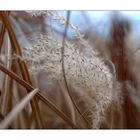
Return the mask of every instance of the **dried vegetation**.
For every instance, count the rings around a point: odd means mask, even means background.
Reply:
[[[56,11],[28,11],[20,12],[14,11],[10,12],[2,11],[0,13],[1,22],[0,31],[0,115],[0,129],[9,128],[9,129],[20,128],[33,129],[38,128],[42,129],[53,128],[91,128],[95,129],[104,128],[140,128],[140,123],[139,118],[140,112],[139,108],[140,104],[139,95],[139,73],[138,69],[139,65],[139,58],[137,45],[132,46],[129,44],[134,44],[129,35],[131,33],[129,21],[120,18],[115,15],[111,17],[118,17],[110,19],[112,22],[108,39],[104,40],[96,33],[87,33],[83,36],[80,32],[80,28],[70,23],[71,12],[68,10],[66,18],[58,15]],[[54,29],[52,25],[54,22],[59,23],[61,28],[65,30],[62,33]],[[71,30],[75,35],[75,39],[69,39],[68,35],[68,30]]]

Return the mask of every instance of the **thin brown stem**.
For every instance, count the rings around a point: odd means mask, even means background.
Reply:
[[[11,81],[11,78],[8,76],[5,77],[4,91],[1,98],[1,112],[4,116],[5,115],[7,114],[8,100],[10,96],[9,90]],[[11,69],[12,61],[9,61],[9,60],[11,57],[12,52],[11,49],[10,41],[8,35],[6,36],[7,38],[7,51],[6,49],[7,54],[7,58],[5,59],[7,59],[6,64],[7,69]]]
[[[2,23],[2,25],[0,33],[0,53],[1,51],[3,42],[5,33],[5,27]]]
[[[0,53],[1,51],[3,42],[5,33],[5,26],[2,22],[2,25],[0,33]],[[11,14],[9,13],[11,12],[6,12],[7,15]]]
[[[68,25],[68,24],[70,17],[70,11],[68,11],[67,16],[67,21],[66,19],[67,23],[66,24],[64,33],[62,43],[62,47],[61,51],[62,55],[61,59],[62,61],[62,70],[65,84],[69,95],[76,109],[82,117],[88,126],[90,127],[90,123],[88,121],[85,117],[86,116],[83,116],[80,109],[77,105],[69,89],[69,88],[66,75],[65,72],[65,66],[64,62],[65,64],[64,60],[65,48],[65,39],[67,35]]]

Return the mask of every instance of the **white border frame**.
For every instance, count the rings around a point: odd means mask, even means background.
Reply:
[[[138,0],[0,0],[0,10],[139,10],[140,8],[140,1]]]
[[[112,130],[27,130],[29,131],[21,130],[12,130],[14,131],[6,130],[1,130],[0,133],[1,140],[140,140],[140,132],[137,130],[116,130],[118,131]]]

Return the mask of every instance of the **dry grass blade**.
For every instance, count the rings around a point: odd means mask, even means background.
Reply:
[[[5,27],[2,23],[2,25],[0,33],[0,53],[1,51],[1,50],[3,42],[5,31]]]
[[[76,122],[76,119],[74,106],[72,101],[70,97],[69,96],[67,89],[63,86],[63,83],[59,82],[59,84],[61,91],[63,97],[65,102],[66,102],[66,105],[69,111],[71,119],[74,121],[72,122]]]
[[[2,24],[2,25],[0,33],[0,53],[1,51],[1,50],[4,38],[5,32],[5,27],[3,23]],[[8,16],[10,12],[7,12]]]
[[[16,117],[30,101],[31,100],[32,100],[35,95],[36,95],[39,90],[40,89],[34,89],[33,91],[29,93],[26,97],[24,97],[20,103],[16,105],[16,106],[5,118],[0,124],[0,129],[2,129],[7,128]]]
[[[4,91],[1,98],[1,112],[4,116],[5,115],[7,114],[8,102],[10,95],[9,89],[10,89],[11,78],[8,77],[10,76],[6,76],[5,81],[4,87]],[[12,52],[11,49],[9,37],[7,34],[7,58],[6,65],[7,69],[11,69],[12,61],[9,61],[11,57]]]
[[[64,113],[60,110],[50,101],[39,92],[38,91],[37,96],[42,102],[43,102],[50,108],[59,116],[71,126],[73,127],[71,128],[78,128]],[[15,80],[20,84],[29,90],[34,90],[34,88],[29,84],[25,81],[21,79],[14,73],[5,68],[1,63],[0,66],[0,70],[7,74],[8,75]]]
[[[8,17],[5,12],[0,12],[0,15],[3,22],[8,32],[13,48],[16,54],[22,57],[22,54],[17,40],[11,25],[10,22],[9,18]],[[36,120],[39,128],[44,128],[44,125],[41,115],[36,98],[35,99],[31,101],[31,106],[33,111],[35,115]],[[19,66],[24,80],[28,82],[31,86],[32,85],[28,70],[27,69],[26,65],[24,61],[20,59],[18,59]],[[29,92],[28,90],[27,92]]]

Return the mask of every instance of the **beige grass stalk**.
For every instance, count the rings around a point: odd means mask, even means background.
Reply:
[[[13,90],[12,92],[13,96],[12,101],[13,103],[12,102],[13,107],[26,95],[26,91],[24,87],[20,86],[17,82],[13,80]],[[18,119],[20,120],[18,124],[19,124],[18,128],[22,128],[25,129],[29,128],[28,118],[29,116],[28,109],[30,108],[30,104],[20,112]],[[18,127],[16,125],[12,125],[13,129],[14,128]],[[16,124],[14,123],[18,120],[15,120],[13,124]]]
[[[16,106],[5,118],[0,124],[0,129],[3,129],[8,127],[11,123],[17,116],[25,107],[30,101],[31,100],[32,100],[34,96],[38,93],[39,89],[34,89],[33,91],[29,93],[26,97],[24,97],[20,103],[16,105]]]
[[[63,83],[60,81],[59,84],[60,88],[62,92],[61,93],[65,100],[63,101],[65,102],[67,107],[70,111],[69,110],[71,118],[74,123],[76,123],[76,119],[74,106],[72,100],[71,102],[71,98],[70,98],[67,90]]]
[[[11,94],[9,90],[10,88],[11,78],[10,77],[6,75],[5,79],[4,92],[2,93],[1,102],[1,112],[4,116],[5,115],[7,114],[8,102],[9,99],[7,99],[11,97],[10,96],[9,94]],[[10,41],[8,34],[6,34],[7,41],[7,45],[5,46],[7,46],[7,50],[5,48],[6,53],[7,52],[6,63],[6,67],[7,69],[11,69],[12,61],[9,61],[11,58],[12,53]]]

